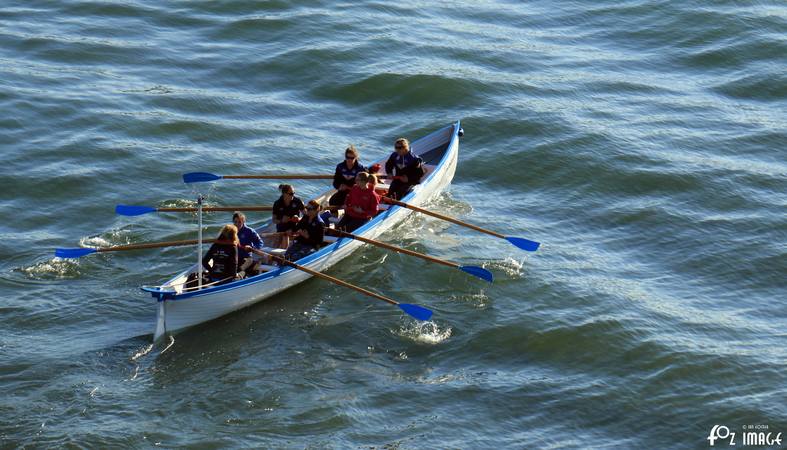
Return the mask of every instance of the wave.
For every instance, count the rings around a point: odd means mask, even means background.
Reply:
[[[782,73],[768,73],[766,74],[745,75],[735,80],[718,85],[713,88],[714,91],[732,98],[762,101],[765,102],[777,102],[787,100],[787,77]],[[787,47],[783,50],[787,53]]]

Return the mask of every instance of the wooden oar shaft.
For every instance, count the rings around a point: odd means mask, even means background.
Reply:
[[[419,207],[386,197],[384,198],[387,202],[419,212],[428,215],[469,228],[500,238],[505,238],[505,236],[499,233],[486,229],[477,226],[466,222],[428,210]]]
[[[202,211],[272,211],[272,206],[225,206],[223,207],[202,207]],[[186,207],[178,208],[172,207],[174,208],[155,208],[159,212],[197,212],[197,208]]]
[[[198,243],[198,240],[182,240],[178,241],[170,241],[151,243],[136,244],[116,246],[100,248],[96,248],[96,252],[103,252],[120,251],[144,249],[155,248],[178,246],[193,245]],[[203,240],[204,243],[212,243],[216,240]]]
[[[333,179],[335,175],[321,174],[262,174],[258,175],[223,175],[222,178],[227,179],[269,179],[274,180],[305,179]],[[378,179],[390,178],[390,175],[379,174],[375,174]]]
[[[339,230],[330,230],[330,233],[334,233],[340,236],[344,236],[353,239],[373,245],[393,251],[421,258],[433,262],[456,268],[459,267],[459,264],[433,257],[414,251],[367,238],[356,235]]]
[[[289,265],[297,269],[305,272],[313,276],[327,280],[347,288],[355,290],[364,294],[392,304],[399,305],[399,302],[389,298],[341,280],[320,272],[315,271],[287,260],[279,256],[268,253],[254,248],[252,251],[258,254],[269,256],[284,264]]]
[[[95,248],[96,252],[103,252],[122,251],[144,249],[170,247],[179,246],[194,245],[200,242],[196,239],[190,240],[166,241],[160,242],[125,245],[99,248]],[[204,244],[220,243],[232,245],[232,241],[228,241],[213,239],[202,239]],[[265,233],[259,235],[263,237],[278,235],[283,233],[275,232],[277,233]]]
[[[229,179],[280,179],[284,180],[291,179],[333,179],[333,175],[313,174],[273,174],[269,175],[223,175],[222,178]]]

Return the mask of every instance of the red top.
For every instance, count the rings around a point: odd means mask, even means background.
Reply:
[[[367,190],[362,190],[358,185],[354,185],[351,189],[345,201],[345,213],[348,214],[351,218],[360,219],[368,219],[374,216],[377,212],[377,208],[380,201],[380,196],[371,189]],[[359,213],[353,210],[353,206],[359,206],[363,211],[363,213]]]

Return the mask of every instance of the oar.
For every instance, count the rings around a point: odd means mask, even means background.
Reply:
[[[128,216],[136,216],[154,212],[195,212],[199,209],[190,207],[156,207],[129,205],[117,205],[114,211],[118,214]],[[223,207],[202,207],[202,211],[272,211],[272,206],[225,206]]]
[[[449,261],[433,257],[407,249],[395,246],[375,240],[370,239],[339,230],[329,229],[329,232],[343,237],[347,237],[353,239],[383,248],[397,252],[421,258],[433,262],[445,265],[450,267],[457,268],[465,272],[489,282],[493,282],[493,277],[492,273],[482,267],[474,266],[465,266]]]
[[[476,226],[451,217],[447,216],[406,203],[386,197],[383,197],[384,200],[392,204],[403,207],[428,215],[457,224],[484,233],[506,240],[512,244],[523,250],[530,251],[536,251],[540,245],[538,242],[518,237],[505,236],[499,233]]]
[[[192,172],[183,175],[183,182],[189,183],[215,181],[221,179],[257,179],[280,180],[307,179],[333,179],[334,175],[320,174],[270,174],[248,175],[220,175],[204,172]],[[381,174],[377,174],[377,178],[389,178],[389,176]]]
[[[55,256],[62,258],[77,258],[94,253],[98,253],[156,248],[192,245],[197,244],[199,240],[182,240],[178,241],[171,241],[125,245],[108,247],[94,248],[59,248],[55,250]],[[232,245],[231,241],[222,241],[210,239],[202,242],[208,244],[216,242],[224,243]],[[260,235],[261,237],[277,235],[281,233],[265,233]]]
[[[99,248],[59,248],[55,250],[55,256],[63,258],[77,258],[94,253],[98,253],[118,251],[122,251],[144,249],[177,246],[193,245],[197,243],[197,240],[182,240],[178,241],[172,241],[115,246]],[[214,240],[205,240],[204,243],[209,243],[214,242]]]
[[[280,179],[284,180],[291,179],[332,179],[334,175],[310,174],[288,174],[234,175],[220,175],[204,172],[193,172],[182,175],[185,183],[203,182],[214,181],[221,179],[271,179],[275,180]]]
[[[401,303],[389,298],[341,280],[320,272],[315,271],[287,260],[279,256],[275,255],[256,249],[252,249],[253,252],[271,257],[279,261],[283,264],[289,265],[297,269],[305,272],[313,276],[327,280],[339,285],[355,290],[364,294],[397,306],[404,312],[418,320],[426,321],[432,317],[433,311],[418,305],[412,304]]]

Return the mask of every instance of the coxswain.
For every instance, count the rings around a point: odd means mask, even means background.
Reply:
[[[238,250],[239,252],[238,230],[236,226],[231,224],[227,224],[222,229],[217,238],[217,242],[213,243],[205,255],[202,260],[202,266],[208,273],[208,277],[211,283],[219,282],[224,283],[234,280],[236,278],[238,270]],[[212,266],[210,263],[212,259]]]

